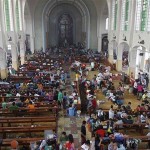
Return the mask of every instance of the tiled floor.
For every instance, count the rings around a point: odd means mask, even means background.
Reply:
[[[81,125],[83,120],[85,120],[85,116],[81,116],[80,118],[76,117],[68,117],[64,116],[62,112],[59,112],[58,127],[58,138],[62,131],[64,131],[68,134],[73,134],[75,145],[76,148],[80,148],[81,144],[80,146],[81,141],[80,134],[81,136],[80,131]],[[132,108],[136,108],[137,105],[141,103],[141,102],[136,99],[136,97],[131,94],[127,91],[125,93],[125,102],[123,103],[127,104],[130,100],[132,103]],[[102,93],[99,89],[97,92],[97,100],[104,100],[105,102],[104,104],[99,107],[101,107],[105,109],[109,109],[112,104],[112,102],[107,100],[107,99]],[[71,86],[71,80],[72,82],[75,78],[75,74],[71,72],[71,79],[67,81],[66,90],[69,94],[72,91]],[[97,74],[97,71],[93,71],[95,72],[89,72],[88,79],[90,79],[95,75],[93,74]],[[117,87],[119,82],[120,82],[119,80],[115,80],[114,83],[115,83],[115,87]],[[87,139],[90,139],[90,134],[87,129]]]

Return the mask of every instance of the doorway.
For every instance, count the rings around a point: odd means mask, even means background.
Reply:
[[[73,45],[73,21],[72,17],[68,14],[64,14],[60,16],[59,21],[59,46],[63,47],[67,47],[71,45]]]

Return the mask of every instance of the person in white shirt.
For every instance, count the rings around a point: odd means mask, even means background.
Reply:
[[[20,93],[17,93],[16,96],[19,97],[21,96]]]
[[[109,110],[109,119],[114,119],[114,115],[113,106],[112,104]]]
[[[91,71],[94,71],[94,67],[95,67],[94,61],[92,61],[91,64]]]

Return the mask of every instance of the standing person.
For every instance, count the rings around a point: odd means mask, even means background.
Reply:
[[[113,106],[112,104],[109,110],[109,119],[114,119],[114,113]]]
[[[66,142],[64,146],[65,146],[66,150],[75,150],[74,141],[73,135],[71,134],[69,134],[68,137],[68,141]]]
[[[149,78],[147,72],[145,75],[146,84],[146,88],[148,88],[149,82]]]
[[[60,90],[58,94],[58,105],[61,107],[63,99],[63,97],[62,90]]]
[[[63,108],[63,112],[65,116],[67,113],[66,109],[67,109],[68,102],[68,98],[66,92],[64,92],[63,100],[62,102]]]
[[[86,121],[84,121],[82,122],[81,131],[81,144],[83,145],[86,141]]]
[[[59,149],[62,150],[64,145],[68,140],[68,135],[67,137],[66,132],[62,132],[59,140],[60,140],[60,144]]]

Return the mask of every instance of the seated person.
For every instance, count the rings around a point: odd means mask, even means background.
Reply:
[[[3,99],[2,101],[2,109],[6,109],[7,105],[7,104]]]
[[[12,140],[10,144],[11,146],[11,150],[17,150],[18,146],[18,142],[16,140]]]
[[[146,90],[142,96],[142,100],[144,101],[147,97],[147,92]]]
[[[35,107],[33,103],[31,102],[33,101],[30,101],[28,107],[30,112],[31,111],[35,111]]]
[[[18,110],[18,107],[14,101],[11,106],[9,108],[10,111],[14,111]]]
[[[122,120],[124,124],[133,124],[133,120],[131,116],[129,115],[130,116],[125,116]]]

